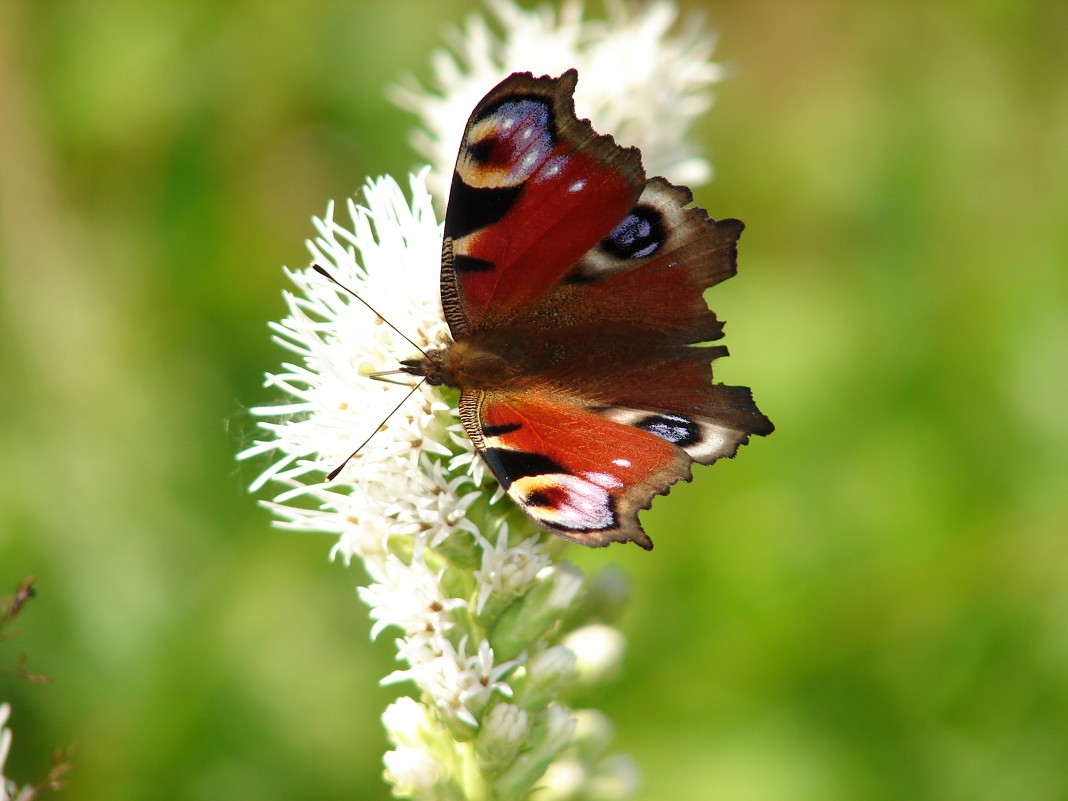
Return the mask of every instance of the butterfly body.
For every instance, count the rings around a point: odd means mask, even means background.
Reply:
[[[722,325],[704,303],[703,290],[735,273],[735,243],[744,225],[736,220],[713,221],[701,209],[687,208],[691,193],[660,178],[646,179],[638,149],[621,147],[575,116],[572,97],[577,75],[573,69],[556,79],[514,73],[477,105],[468,123],[456,167],[446,216],[441,279],[442,305],[453,341],[403,363],[404,371],[461,391],[459,409],[462,425],[500,484],[538,525],[565,538],[593,546],[629,541],[652,548],[636,514],[678,479],[690,480],[692,462],[708,463],[733,454],[753,434],[770,434],[773,425],[756,407],[747,388],[713,384],[710,363],[727,349],[705,344],[722,337]]]

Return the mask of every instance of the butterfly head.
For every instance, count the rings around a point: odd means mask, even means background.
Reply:
[[[446,363],[447,349],[441,348],[427,350],[422,357],[415,357],[401,361],[401,371],[414,376],[423,377],[428,385],[439,386],[448,383]]]

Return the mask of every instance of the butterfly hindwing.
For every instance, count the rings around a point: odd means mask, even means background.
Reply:
[[[588,251],[542,298],[519,311],[503,332],[510,342],[529,341],[540,344],[521,353],[524,374],[537,375],[558,386],[581,386],[588,397],[627,406],[653,405],[657,408],[677,408],[713,416],[715,407],[710,406],[711,360],[727,354],[723,347],[689,347],[721,338],[722,325],[704,301],[704,290],[735,273],[737,239],[744,225],[736,220],[712,220],[702,209],[684,208],[691,193],[658,177],[648,181],[639,201],[607,238]]]
[[[611,420],[559,396],[465,391],[460,404],[461,421],[504,490],[537,524],[565,538],[591,546],[630,541],[650,550],[653,544],[639,524],[637,510],[648,507],[654,495],[665,493],[672,482],[690,478],[690,460],[684,451],[654,431]]]
[[[557,393],[514,393],[468,390],[463,392],[459,408],[462,424],[499,483],[534,522],[564,538],[595,547],[630,541],[650,550],[653,545],[638,521],[638,510],[649,508],[653,496],[667,493],[673,483],[691,478],[691,460],[707,465],[720,458],[731,458],[752,432],[746,425],[700,415],[615,406],[601,407]],[[720,386],[739,408],[754,407],[746,388]]]

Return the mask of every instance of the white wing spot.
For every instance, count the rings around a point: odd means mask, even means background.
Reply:
[[[590,482],[604,488],[617,488],[623,486],[623,482],[617,477],[608,473],[596,472],[587,472],[582,475]]]
[[[632,465],[631,461],[626,459],[621,458],[619,459],[614,459],[613,464],[623,467],[631,467]]]
[[[538,179],[542,180],[556,177],[566,166],[568,162],[568,158],[561,156],[554,156],[546,162],[539,172]]]
[[[574,193],[582,190],[586,186],[586,182],[584,179],[580,179],[568,187],[568,191]]]

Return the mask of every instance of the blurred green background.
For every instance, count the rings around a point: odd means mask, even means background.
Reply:
[[[633,578],[633,599],[621,621],[631,645],[623,676],[588,702],[608,712],[645,776],[641,798],[734,801],[1068,799],[1068,3],[995,0],[875,3],[734,1],[703,6],[721,36],[717,57],[734,69],[703,129],[718,179],[696,194],[713,215],[745,219],[739,276],[711,293],[733,352],[718,377],[750,386],[779,430],[659,501],[644,518],[658,549],[570,550],[584,568],[617,563]],[[65,799],[384,799],[380,713],[396,692],[375,683],[393,668],[389,635],[371,645],[366,611],[352,590],[363,574],[326,561],[331,538],[278,533],[244,490],[259,468],[232,460],[253,432],[245,407],[277,399],[260,384],[284,353],[269,342],[266,322],[283,314],[281,264],[304,265],[311,218],[376,174],[402,175],[417,162],[405,141],[413,119],[385,101],[385,87],[407,72],[425,80],[443,29],[479,7],[474,2],[274,2],[6,0],[0,4],[0,454],[0,590],[37,573],[39,594],[0,649],[0,698],[13,702],[14,746],[7,773],[25,781],[44,775],[52,747],[75,744]],[[30,684],[11,674],[20,654],[53,685]]]

